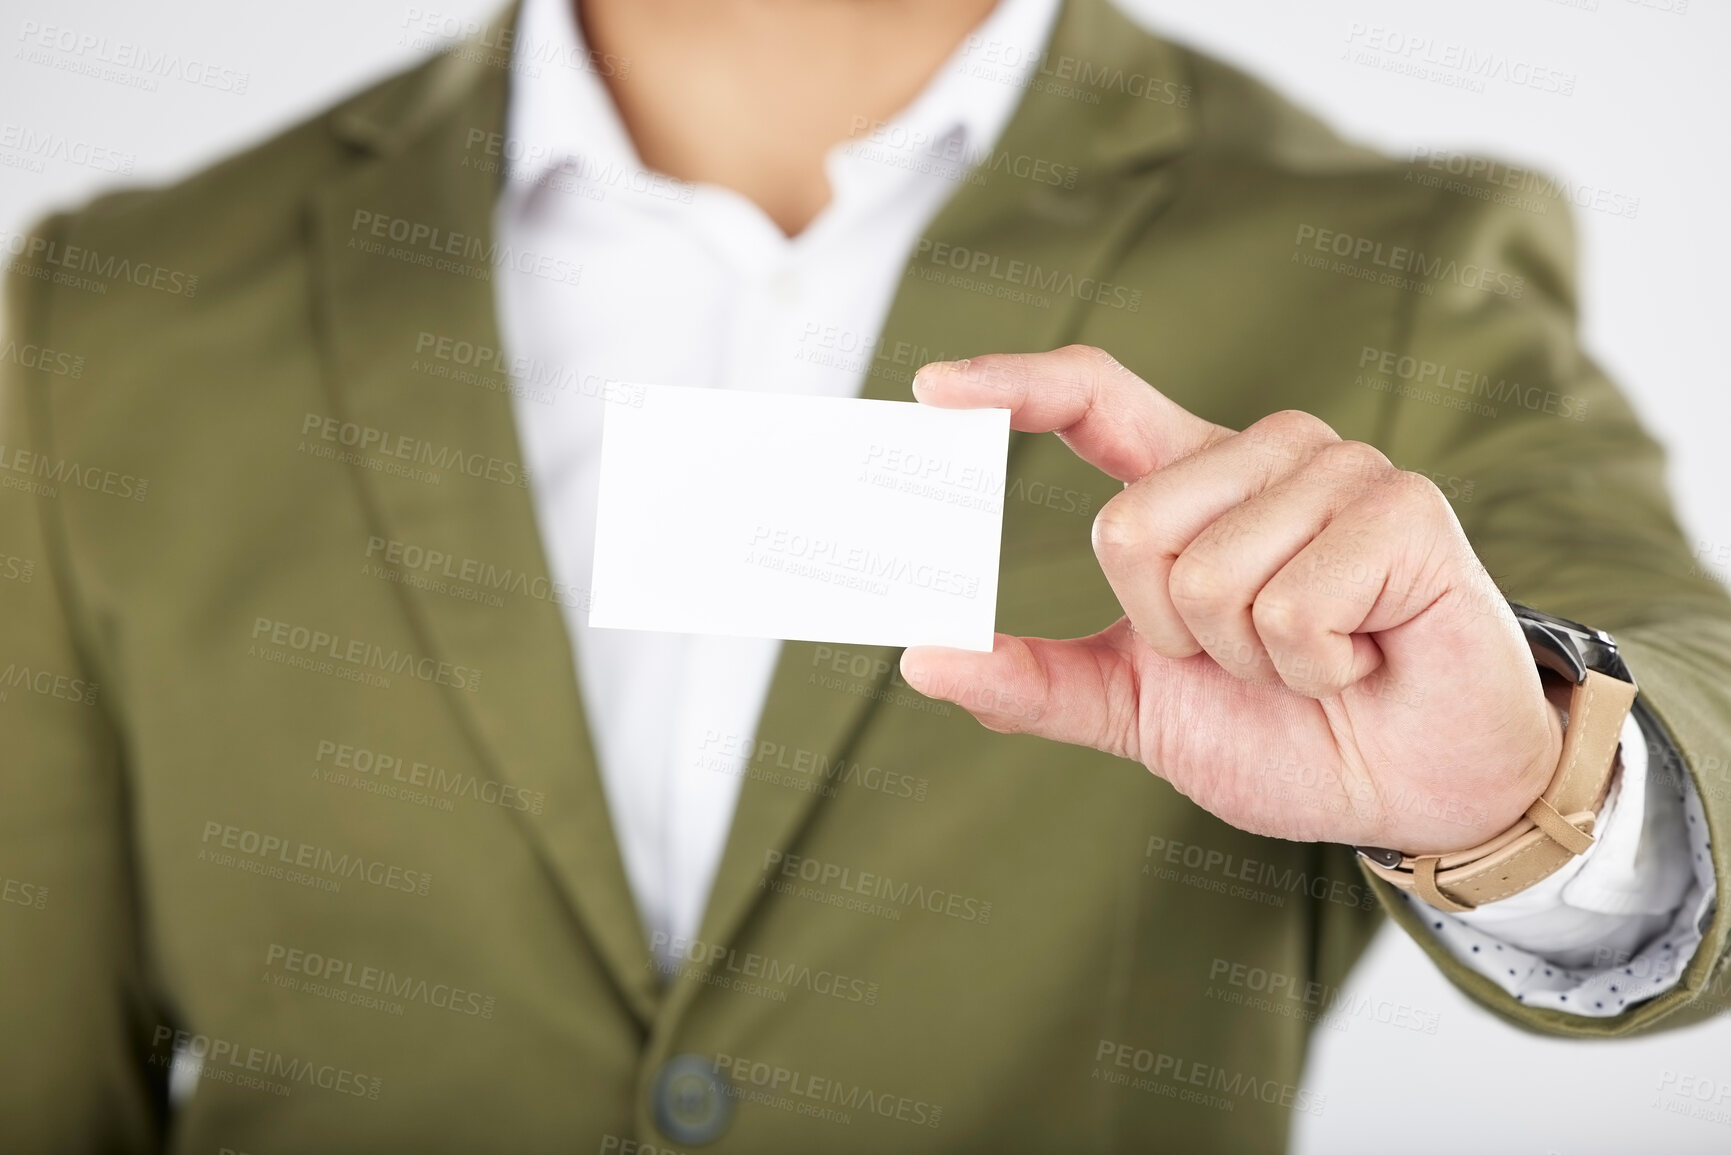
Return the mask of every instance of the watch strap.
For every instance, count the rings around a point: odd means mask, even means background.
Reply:
[[[1360,856],[1376,875],[1442,910],[1457,913],[1519,892],[1550,876],[1593,844],[1592,832],[1618,762],[1621,730],[1638,691],[1633,683],[1589,669],[1582,680],[1571,688],[1564,716],[1564,739],[1558,767],[1545,791],[1510,828],[1470,849],[1440,855],[1396,856],[1389,851],[1381,862],[1367,854]]]

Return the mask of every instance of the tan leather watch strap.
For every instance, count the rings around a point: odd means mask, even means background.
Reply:
[[[1364,858],[1367,867],[1390,883],[1414,893],[1436,908],[1457,913],[1517,893],[1544,879],[1592,845],[1592,833],[1617,763],[1621,730],[1638,692],[1632,683],[1589,669],[1583,681],[1572,687],[1566,712],[1563,746],[1558,768],[1545,792],[1512,827],[1471,849],[1440,855],[1402,856],[1397,867]]]

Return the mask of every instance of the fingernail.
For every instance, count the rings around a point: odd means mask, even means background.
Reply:
[[[915,390],[919,389],[923,381],[939,374],[964,372],[970,363],[968,358],[958,360],[929,362],[916,371],[913,381],[913,386]]]

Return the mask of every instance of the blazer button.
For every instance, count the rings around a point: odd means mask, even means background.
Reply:
[[[657,1076],[653,1096],[655,1122],[660,1131],[675,1142],[688,1145],[701,1145],[713,1142],[725,1132],[731,1119],[732,1103],[728,1085],[715,1071],[711,1062],[700,1055],[686,1054],[670,1057]]]

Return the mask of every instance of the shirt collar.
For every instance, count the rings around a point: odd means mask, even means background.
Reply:
[[[1044,52],[1061,6],[1061,0],[999,0],[990,15],[968,35],[933,76],[924,90],[890,122],[899,127],[923,129],[933,139],[941,139],[959,128],[963,132],[968,154],[977,156],[994,145],[1010,119]],[[983,66],[985,58],[1001,62]]]
[[[576,20],[572,0],[524,0],[514,41],[505,141],[501,144],[509,187],[529,188],[572,161],[637,170],[644,168],[602,77],[630,64],[588,49]],[[917,97],[889,122],[929,140],[940,140],[960,128],[971,155],[990,148],[1006,126],[1051,34],[1062,0],[1000,0],[985,20],[963,41]],[[988,53],[997,63],[981,68],[978,62]]]
[[[641,168],[641,162],[602,78],[604,73],[630,64],[589,50],[576,23],[573,0],[523,0],[512,50],[511,77],[503,150],[508,180],[521,187],[532,186],[570,161],[581,159],[597,164]]]

